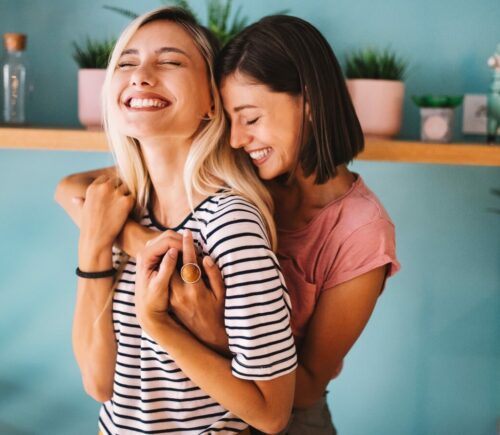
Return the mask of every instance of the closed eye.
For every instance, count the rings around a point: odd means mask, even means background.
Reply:
[[[257,117],[253,119],[246,122],[246,125],[252,125],[256,123],[260,118],[261,117]]]
[[[161,65],[165,65],[176,66],[180,66],[181,64],[180,62],[174,61],[163,61],[158,63]]]
[[[128,62],[118,63],[118,68],[125,68],[134,66],[136,65]]]

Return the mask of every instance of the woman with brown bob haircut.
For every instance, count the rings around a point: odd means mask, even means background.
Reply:
[[[344,358],[367,324],[387,278],[397,272],[399,264],[396,258],[394,226],[379,200],[367,187],[360,176],[350,171],[346,166],[364,147],[362,131],[347,90],[340,66],[328,42],[314,26],[299,18],[288,16],[269,16],[248,27],[225,46],[217,61],[216,74],[226,112],[231,124],[230,145],[240,153],[247,153],[273,197],[275,206],[274,217],[278,232],[278,256],[292,302],[292,327],[299,355],[293,415],[285,433],[296,435],[313,435],[332,434],[336,432],[325,400],[327,384],[340,373]],[[191,296],[190,307],[196,306],[196,334],[203,337],[203,331],[209,329],[213,332],[217,310],[209,301],[208,293]]]
[[[291,323],[299,358],[293,413],[285,433],[296,435],[334,435],[335,431],[325,399],[328,382],[340,373],[344,358],[364,329],[388,278],[400,269],[396,258],[394,225],[380,202],[358,174],[349,171],[347,165],[364,147],[363,135],[346,87],[340,66],[328,42],[314,26],[299,18],[287,16],[269,16],[250,26],[230,41],[218,57],[216,73],[226,113],[231,125],[229,141],[238,159],[244,156],[253,163],[255,170],[274,199],[274,215],[278,236],[277,254],[292,303]],[[225,271],[214,267],[206,267],[210,285],[203,291],[188,291],[172,286],[170,300],[172,309],[188,329],[201,340],[216,349],[227,349],[240,334],[236,331],[228,333],[223,321],[229,314],[220,295],[224,292]],[[125,251],[133,255],[152,235],[142,228],[139,232],[129,222],[121,233]],[[259,295],[274,291],[265,278],[255,277],[260,284]],[[172,244],[179,243],[172,234]]]

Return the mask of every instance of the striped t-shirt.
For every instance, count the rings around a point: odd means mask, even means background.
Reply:
[[[297,364],[294,342],[290,326],[290,299],[275,256],[270,248],[264,225],[257,208],[241,197],[227,194],[218,194],[204,200],[175,230],[181,233],[186,229],[191,230],[194,240],[203,255],[210,255],[222,271],[226,290],[224,320],[232,354],[232,376],[252,380],[269,380],[293,371]],[[117,356],[112,399],[102,405],[99,420],[100,430],[106,434],[119,434],[140,433],[211,434],[238,433],[248,425],[221,406],[191,381],[165,351],[140,328],[135,315],[134,296],[136,262],[129,258],[117,285],[113,298],[113,321],[117,344]],[[141,221],[143,225],[161,231],[165,230],[149,212]]]

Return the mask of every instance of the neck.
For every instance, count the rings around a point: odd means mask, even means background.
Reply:
[[[280,185],[273,183],[271,190],[275,199],[276,209],[276,221],[281,228],[290,227],[297,228],[306,224],[322,209],[327,205],[347,192],[355,180],[355,175],[349,171],[345,165],[342,165],[337,168],[337,175],[323,184],[314,184],[315,174],[305,177],[302,170],[299,168],[293,179],[286,185]]]
[[[151,196],[151,201],[153,212],[157,220],[164,226],[171,227],[176,225],[176,221],[186,215],[190,209],[184,187],[183,178],[184,167],[191,144],[191,140],[171,138],[150,138],[140,141],[141,149],[153,188]]]

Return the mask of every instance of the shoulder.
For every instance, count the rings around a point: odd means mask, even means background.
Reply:
[[[214,195],[209,198],[204,204],[203,208],[208,211],[212,214],[227,211],[233,212],[241,210],[244,212],[253,211],[259,213],[257,208],[252,202],[240,195],[228,192],[222,192]]]
[[[264,223],[259,210],[252,202],[240,195],[224,192],[226,193],[219,193],[209,198],[199,209],[197,215],[202,214],[205,223],[203,232],[206,240],[223,237],[224,235],[237,233],[250,235],[250,233],[257,237],[267,239]]]
[[[388,213],[379,199],[366,185],[360,176],[347,194],[338,201],[331,204],[324,214],[324,222],[331,222],[330,227],[337,240],[345,239],[362,229],[371,227],[393,229],[394,225]]]
[[[262,219],[259,209],[251,202],[247,199],[240,195],[229,193],[221,193],[211,197],[205,204],[203,208],[206,214],[207,227],[215,225],[219,225],[220,222],[229,222],[241,219],[249,219],[261,223]]]

